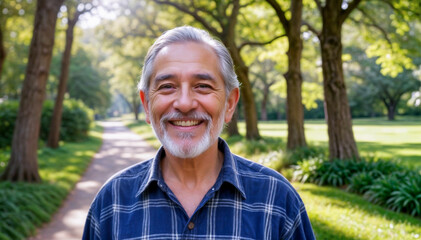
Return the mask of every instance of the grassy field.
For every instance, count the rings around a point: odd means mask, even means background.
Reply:
[[[339,189],[331,187],[322,187],[310,184],[293,183],[306,205],[317,239],[333,239],[356,240],[387,239],[395,240],[408,239],[421,239],[421,219],[404,214],[393,212],[371,203],[359,195],[351,194]],[[392,122],[382,119],[360,119],[354,120],[354,132],[360,152],[363,156],[374,156],[395,161],[399,159],[400,164],[420,168],[421,164],[421,118],[403,118]],[[265,155],[267,151],[285,148],[287,131],[287,127],[285,121],[263,122],[259,123],[260,132],[264,139],[253,143],[248,142],[241,138],[227,139],[233,152],[247,157],[256,160]],[[328,147],[327,128],[323,120],[306,121],[305,127],[308,144],[324,147]],[[134,131],[142,135],[145,139],[156,147],[160,146],[149,125],[143,122],[129,122],[125,123]],[[243,121],[239,123],[240,132],[244,133],[245,126]],[[250,149],[250,146],[258,146],[258,149]]]
[[[37,226],[49,221],[52,215],[60,206],[62,202],[70,191],[74,186],[90,163],[93,156],[100,148],[102,142],[101,138],[102,128],[96,127],[90,131],[88,138],[80,142],[73,143],[63,142],[58,149],[40,148],[38,152],[39,172],[43,182],[39,184],[0,182],[0,239],[25,239],[28,235],[33,234]],[[0,174],[3,172],[9,158],[10,152],[4,150],[0,152]]]
[[[399,118],[395,121],[389,121],[382,118],[380,119],[377,118],[373,119],[357,119],[353,120],[353,129],[360,154],[364,156],[373,156],[383,158],[391,159],[395,161],[399,161],[404,165],[417,168],[421,167],[421,118]],[[311,145],[322,146],[327,148],[328,144],[327,126],[323,120],[305,120],[305,132],[307,141]],[[259,123],[259,129],[262,136],[269,137],[280,138],[285,144],[287,135],[287,126],[285,121],[277,121],[275,122],[265,122]],[[240,132],[244,134],[245,125],[243,121],[239,123]]]

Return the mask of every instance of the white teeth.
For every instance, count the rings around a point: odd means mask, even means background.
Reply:
[[[199,121],[194,121],[191,120],[187,121],[174,121],[173,124],[177,126],[181,126],[185,127],[194,126],[199,124]]]

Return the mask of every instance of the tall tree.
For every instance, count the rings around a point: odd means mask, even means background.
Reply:
[[[330,159],[344,159],[359,158],[359,155],[352,128],[352,120],[347,95],[343,71],[342,54],[342,28],[343,24],[353,10],[357,7],[361,0],[343,1],[345,0],[326,0],[323,5],[320,0],[314,0],[321,15],[322,21],[322,29],[320,32],[308,24],[307,25],[317,36],[320,42],[322,61],[323,80],[325,104],[325,115],[328,125],[329,149]]]
[[[45,0],[38,0],[35,14],[33,35],[30,47],[27,68],[20,101],[18,114],[15,126],[12,144],[11,157],[7,166],[1,178],[2,180],[18,181],[37,182],[41,181],[38,171],[37,153],[42,105],[45,95],[46,82],[48,77],[55,35],[55,28],[58,12],[64,0],[57,0],[53,1]]]
[[[257,60],[254,65],[258,65],[260,67],[255,71],[251,71],[252,75],[254,75],[256,79],[260,80],[261,86],[258,91],[262,91],[262,96],[260,113],[260,119],[265,121],[269,119],[268,118],[267,108],[269,97],[270,91],[270,87],[277,82],[278,78],[278,73],[275,69],[276,62],[270,59],[266,59],[262,61]],[[256,82],[252,85],[255,90],[257,84]]]
[[[409,93],[418,90],[421,85],[421,78],[417,78],[417,77],[413,70],[405,69],[395,77],[385,76],[381,73],[382,67],[376,63],[377,58],[368,58],[362,49],[353,47],[347,49],[352,55],[353,62],[359,67],[355,68],[351,68],[347,71],[354,77],[360,80],[357,88],[354,87],[354,91],[361,92],[365,91],[365,105],[369,105],[370,103],[369,99],[376,99],[381,101],[386,108],[388,120],[394,120],[398,105],[405,93]],[[419,65],[421,62],[421,58],[415,59],[415,60]]]
[[[47,142],[47,146],[51,148],[58,148],[59,144],[60,129],[62,117],[62,113],[64,96],[66,91],[67,82],[69,77],[69,72],[71,56],[71,52],[74,38],[74,28],[79,18],[79,16],[85,12],[90,10],[90,4],[83,5],[78,2],[74,2],[78,6],[71,6],[73,2],[68,2],[67,6],[68,16],[68,25],[66,31],[65,44],[65,48],[62,56],[61,69],[57,91],[53,113],[50,125],[50,128]],[[71,15],[72,9],[74,9],[74,13],[72,17]]]
[[[291,0],[290,12],[291,18],[288,20],[285,12],[276,0],[267,0],[267,1],[275,11],[277,16],[285,31],[289,45],[287,53],[288,59],[288,69],[284,76],[287,83],[287,115],[288,131],[287,148],[291,150],[307,145],[306,142],[304,130],[304,109],[302,103],[302,84],[303,80],[301,72],[301,58],[303,46],[303,42],[301,38],[301,25],[303,5],[302,0]]]
[[[155,0],[155,3],[169,5],[174,7],[180,11],[191,16],[209,32],[220,39],[228,49],[233,59],[233,61],[236,67],[236,72],[240,82],[241,82],[241,98],[243,102],[246,125],[246,139],[256,139],[260,138],[260,135],[257,124],[257,111],[253,94],[249,78],[249,70],[242,57],[240,52],[243,47],[251,43],[244,42],[238,46],[237,42],[238,40],[236,28],[240,9],[249,5],[249,4],[242,5],[239,0],[225,1],[221,1],[203,2],[195,1],[188,3],[181,1]],[[271,41],[266,42],[270,43]]]

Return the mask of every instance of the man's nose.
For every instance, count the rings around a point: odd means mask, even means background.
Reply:
[[[177,98],[174,103],[173,107],[181,112],[187,113],[188,112],[195,109],[197,106],[198,105],[196,97],[193,91],[187,87],[182,87],[179,91]]]

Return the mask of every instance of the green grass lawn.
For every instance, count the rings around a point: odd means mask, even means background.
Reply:
[[[421,118],[399,118],[395,121],[389,121],[385,119],[376,118],[374,119],[353,119],[353,127],[354,135],[356,139],[359,151],[362,156],[372,156],[400,161],[404,165],[419,168],[421,167]],[[328,147],[327,125],[324,120],[305,120],[305,133],[308,144],[319,146]],[[287,136],[287,126],[285,121],[278,121],[274,122],[259,122],[259,129],[262,136],[267,137],[280,138],[283,143],[281,148],[284,148]],[[239,122],[240,133],[244,134],[245,125],[244,122]]]
[[[336,188],[330,187],[323,187],[311,184],[292,183],[303,199],[317,238],[319,240],[343,239],[344,240],[400,240],[421,239],[421,219],[412,217],[408,215],[390,211],[369,202],[360,196],[348,193]]]
[[[412,239],[421,239],[421,219],[405,214],[393,212],[369,202],[361,196],[349,193],[333,187],[322,187],[310,184],[293,183],[306,205],[317,239],[335,239],[354,240],[389,239],[393,240]],[[392,122],[382,119],[360,119],[354,120],[354,132],[361,155],[366,156],[376,156],[385,159],[400,159],[400,164],[421,168],[421,118],[399,118]],[[232,151],[236,153],[257,161],[269,151],[284,149],[286,144],[287,126],[285,121],[277,121],[275,122],[260,122],[259,127],[263,140],[249,142],[240,137],[226,139]],[[323,120],[312,120],[305,123],[306,135],[309,144],[324,147],[328,147],[327,126]],[[149,125],[143,122],[126,121],[127,125],[134,131],[142,135],[145,139],[156,147],[160,146]],[[245,134],[245,122],[239,122],[240,133]]]
[[[0,182],[0,239],[25,239],[28,235],[33,234],[37,226],[49,221],[52,215],[60,206],[62,202],[70,191],[74,186],[90,163],[93,156],[99,149],[102,142],[101,137],[102,129],[97,126],[91,130],[88,137],[84,140],[80,142],[70,143],[66,142],[61,144],[59,149],[40,148],[38,152],[39,172],[43,182],[39,184]],[[10,152],[4,150],[0,152],[0,174],[3,172],[9,158]]]

